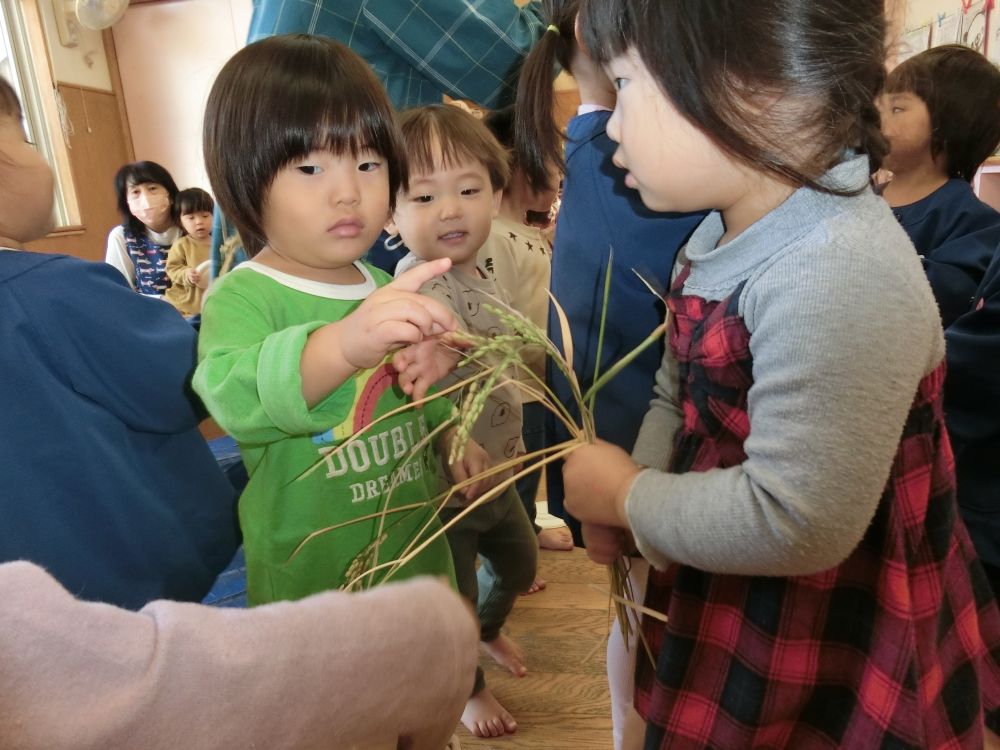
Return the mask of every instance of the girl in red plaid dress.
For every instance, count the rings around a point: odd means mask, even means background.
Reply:
[[[653,565],[645,605],[667,616],[643,622],[655,665],[640,654],[636,704],[648,723],[645,748],[982,748],[1000,724],[1000,614],[956,509],[953,459],[941,412],[944,344],[937,308],[915,251],[883,202],[869,190],[869,177],[887,151],[874,102],[884,80],[886,25],[882,0],[584,0],[580,21],[582,41],[613,78],[619,96],[607,132],[619,145],[615,158],[646,205],[660,211],[712,210],[680,254],[670,293],[668,343],[652,402],[632,455],[604,442],[577,450],[564,466],[567,509],[582,522],[589,555],[608,563],[633,543]]]

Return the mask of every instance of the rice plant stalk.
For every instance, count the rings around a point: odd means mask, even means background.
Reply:
[[[512,333],[490,338],[462,332],[451,335],[462,358],[458,366],[476,365],[478,371],[458,382],[381,416],[335,447],[324,453],[320,461],[302,474],[307,475],[325,462],[326,456],[337,453],[384,420],[437,398],[462,390],[462,404],[454,419],[437,427],[433,433],[455,426],[448,463],[461,459],[467,439],[489,393],[510,382],[540,401],[567,429],[571,437],[566,441],[501,463],[480,474],[454,485],[426,502],[388,510],[392,487],[380,512],[312,532],[295,548],[292,558],[313,538],[351,524],[378,518],[380,522],[374,540],[352,561],[345,588],[358,587],[366,578],[370,586],[377,572],[385,571],[382,582],[390,578],[462,518],[499,495],[520,478],[566,456],[580,446],[596,440],[593,414],[598,390],[664,334],[668,322],[662,323],[640,344],[604,372],[599,371],[605,331],[613,258],[612,248],[605,274],[596,363],[592,385],[583,393],[574,370],[572,333],[565,312],[550,293],[562,337],[562,352],[536,325],[500,300],[486,306],[508,326]],[[378,545],[385,537],[386,516],[436,505],[439,511],[458,493],[477,482],[491,480],[535,459],[534,465],[514,471],[460,510],[456,517],[425,537],[437,516],[432,514],[395,560],[378,562]],[[663,618],[635,601],[625,557],[609,566],[610,595],[626,644],[637,634],[652,658],[638,622],[640,613]],[[579,425],[549,385],[523,364],[521,349],[540,346],[567,380],[580,417]],[[519,365],[530,377],[531,383],[508,377],[509,368]],[[423,448],[432,435],[427,435],[402,461],[409,461]]]

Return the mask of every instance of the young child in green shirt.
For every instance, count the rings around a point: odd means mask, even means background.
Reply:
[[[433,499],[442,489],[437,454],[447,455],[456,430],[447,427],[433,442],[424,439],[453,415],[450,401],[439,398],[389,417],[338,452],[332,452],[356,432],[407,402],[388,355],[396,349],[454,329],[454,317],[442,306],[415,293],[422,284],[450,267],[446,260],[394,281],[359,260],[381,231],[398,190],[407,184],[406,166],[387,96],[367,65],[346,47],[323,37],[292,35],[267,38],[242,49],[222,69],[210,93],[205,120],[205,157],[212,188],[224,213],[234,221],[251,259],[221,278],[205,301],[194,386],[219,424],[238,441],[251,478],[238,506],[247,562],[248,600],[253,605],[350,585],[358,572],[398,559],[414,540],[423,541],[440,528]],[[441,535],[401,569],[396,579],[421,574],[454,575],[447,540]],[[485,452],[471,443],[461,464],[445,468],[456,483],[486,468]],[[314,531],[337,527],[310,540],[292,557],[299,544]],[[383,568],[360,584],[377,583],[386,574]]]

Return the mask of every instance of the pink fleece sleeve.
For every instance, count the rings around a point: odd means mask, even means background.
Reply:
[[[191,604],[157,601],[137,612],[76,600],[42,569],[25,562],[0,564],[0,716],[4,717],[4,745],[22,748],[206,748],[261,747],[269,750],[369,746],[407,737],[413,750],[440,750],[455,727],[472,686],[479,634],[467,606],[443,584],[426,578],[358,594],[326,593],[293,603],[277,603],[249,610],[217,609]]]

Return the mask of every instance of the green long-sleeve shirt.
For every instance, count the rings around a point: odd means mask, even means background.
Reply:
[[[311,540],[291,562],[289,558],[296,546],[313,531],[379,512],[388,500],[390,508],[426,502],[417,510],[386,515],[377,562],[395,560],[426,523],[430,533],[439,528],[435,504],[426,503],[442,489],[439,462],[430,444],[410,456],[415,444],[451,415],[452,405],[444,398],[385,420],[336,455],[329,452],[355,432],[407,401],[388,362],[358,373],[310,410],[301,393],[300,359],[308,334],[326,324],[344,318],[389,277],[373,268],[357,264],[367,280],[363,284],[342,286],[304,280],[249,261],[222,278],[205,301],[194,387],[218,423],[238,441],[251,479],[238,504],[247,564],[249,603],[256,604],[281,599],[295,599],[346,584],[346,571],[353,561],[378,535],[378,519],[351,524]],[[443,536],[402,569],[395,579],[426,573],[453,576],[451,556]]]

